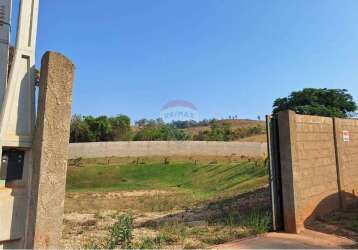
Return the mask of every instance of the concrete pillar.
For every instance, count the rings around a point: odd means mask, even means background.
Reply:
[[[339,191],[340,205],[343,208],[345,208],[353,203],[358,203],[358,166],[357,162],[358,148],[358,141],[357,137],[358,133],[358,122],[354,119],[350,119],[334,118],[334,126],[335,148],[336,154],[337,176],[338,187]]]
[[[72,88],[74,77],[74,65],[65,57],[57,53],[47,51],[42,60],[40,86],[40,91],[37,120],[33,144],[33,170],[32,175],[30,201],[25,243],[25,247],[39,249],[60,248],[60,243],[62,227],[65,191],[67,164],[67,156],[69,141],[72,95]]]
[[[299,229],[297,223],[297,211],[295,201],[295,196],[294,179],[295,172],[296,136],[296,113],[290,110],[286,111],[280,112],[278,116],[279,134],[281,168],[282,192],[284,224],[284,228],[285,232],[292,233],[298,233]]]
[[[337,181],[338,193],[339,203],[339,207],[342,208],[346,206],[345,197],[342,188],[344,186],[343,179],[343,171],[342,166],[344,165],[343,163],[342,154],[343,156],[342,147],[342,141],[340,137],[341,131],[341,121],[342,119],[337,118],[333,118],[333,126],[334,132],[333,130],[334,142],[335,153],[336,165]]]

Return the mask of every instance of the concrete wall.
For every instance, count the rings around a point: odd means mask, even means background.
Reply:
[[[201,142],[187,141],[183,142],[169,141],[148,141],[146,142],[109,142],[87,143],[82,143],[70,144],[69,151],[69,159],[84,158],[120,157],[136,157],[159,156],[232,156],[230,155],[253,157],[264,157],[267,152],[267,147],[265,143],[235,142]]]
[[[325,214],[346,204],[355,199],[358,185],[358,120],[328,118],[324,117],[297,115],[291,111],[279,113],[279,128],[281,163],[283,203],[285,231],[296,233],[302,230],[307,222],[316,216]],[[350,136],[349,141],[344,141],[343,131],[348,131]]]
[[[343,206],[351,202],[354,197],[358,195],[358,120],[335,119],[335,125],[337,141],[337,162],[339,171],[338,172],[340,183],[340,188],[342,192],[342,198]],[[349,141],[345,141],[343,134],[346,130],[349,134]]]

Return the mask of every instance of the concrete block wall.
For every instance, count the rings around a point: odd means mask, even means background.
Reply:
[[[332,118],[313,116],[297,115],[292,111],[286,111],[279,114],[279,127],[282,187],[284,222],[285,231],[293,233],[298,233],[304,229],[306,223],[311,219],[318,215],[323,215],[342,206],[356,199],[358,184],[358,120]],[[349,131],[350,138],[349,142],[345,142],[343,136],[343,131]]]
[[[160,156],[229,156],[233,155],[237,156],[258,157],[265,157],[267,154],[267,147],[266,143],[236,142],[216,142],[194,141],[143,141],[135,142],[132,141],[128,142],[107,142],[85,143],[78,143],[70,144],[69,148],[68,159],[85,158],[123,157],[137,157]]]
[[[298,227],[303,227],[306,219],[319,213],[329,212],[331,209],[339,207],[339,199],[338,199],[336,162],[333,131],[333,121],[331,118],[311,116],[296,115],[296,155],[295,164],[296,162],[296,180],[295,187],[297,191],[297,198],[300,202],[297,202],[297,212]]]
[[[350,203],[358,194],[358,120],[335,119],[335,130],[337,141],[337,152],[339,172],[338,172],[340,179],[340,185],[343,205]]]

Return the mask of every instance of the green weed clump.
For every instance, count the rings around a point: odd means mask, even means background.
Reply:
[[[229,214],[223,218],[223,224],[226,226],[232,227],[239,226],[243,227],[250,231],[251,234],[261,234],[267,232],[271,230],[272,225],[271,213],[268,211],[261,209],[257,209],[243,215],[241,214]]]
[[[271,214],[269,211],[257,210],[255,210],[246,215],[241,217],[241,225],[248,228],[252,230],[254,234],[259,234],[264,233],[270,231],[272,227],[272,223]]]
[[[117,248],[124,249],[131,249],[132,247],[133,233],[133,220],[132,216],[128,215],[125,214],[118,217],[118,220],[113,226],[110,230],[110,234],[109,237],[102,242],[98,243],[92,242],[85,246],[84,248],[87,249],[113,249]]]
[[[110,236],[107,242],[107,248],[109,249],[113,249],[117,247],[124,248],[122,249],[127,249],[131,247],[131,243],[133,238],[132,231],[133,233],[133,219],[131,216],[127,215],[123,215],[118,218],[118,222],[115,223],[110,232]]]

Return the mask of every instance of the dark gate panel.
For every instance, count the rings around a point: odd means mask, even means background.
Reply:
[[[269,161],[269,178],[271,197],[272,209],[273,231],[280,231],[284,229],[283,219],[282,196],[281,172],[280,159],[279,140],[278,121],[277,117],[273,116],[266,116],[267,134],[268,151]]]
[[[13,149],[3,149],[2,154],[2,168],[1,179],[3,179],[7,181],[20,180],[21,180],[23,176],[24,158],[25,152],[21,150]]]

